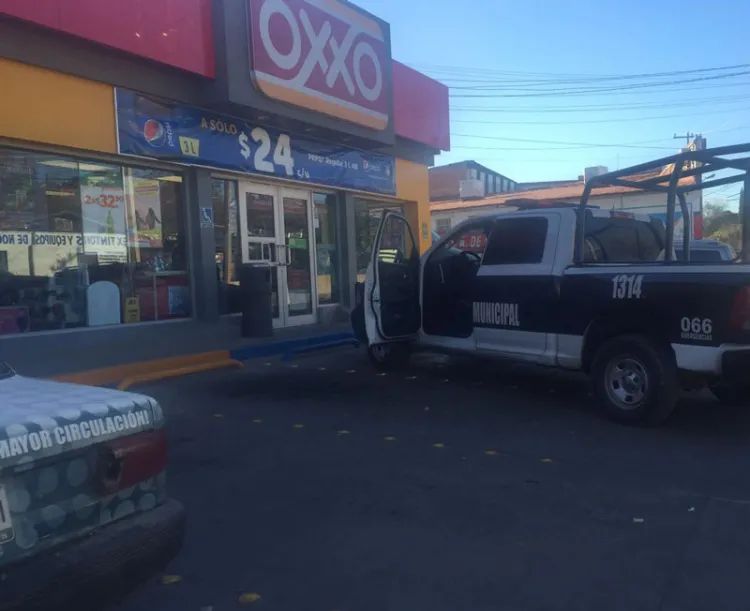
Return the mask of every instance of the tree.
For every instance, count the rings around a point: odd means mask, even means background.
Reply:
[[[727,202],[723,200],[707,202],[703,208],[703,218],[704,234],[706,238],[715,239],[731,245],[736,249],[741,248],[741,236],[742,224],[740,214],[729,209]]]

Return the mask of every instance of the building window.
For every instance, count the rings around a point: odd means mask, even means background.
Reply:
[[[364,282],[366,273],[370,260],[376,232],[381,218],[384,211],[391,210],[403,214],[403,205],[396,203],[389,203],[358,198],[354,198],[355,206],[355,222],[357,274],[357,282]]]
[[[467,179],[477,179],[477,170],[474,168],[470,168],[468,171]]]
[[[451,218],[440,218],[435,220],[435,231],[442,237],[449,231],[451,227]]]
[[[9,149],[0,150],[0,335],[7,334],[167,319],[191,316],[191,310],[181,176],[171,172],[137,168]]]
[[[492,231],[486,251],[484,255],[483,265],[522,264],[529,264],[540,263],[543,258],[547,233],[547,219],[543,217],[505,219],[497,221]]]
[[[332,194],[313,193],[314,211],[314,226],[316,245],[318,301],[320,305],[339,303],[339,247],[337,227],[337,207],[336,196]]]
[[[239,269],[242,263],[242,256],[238,228],[238,204],[237,183],[230,180],[212,179],[212,202],[214,217],[215,256],[219,296],[219,310],[221,314],[241,313],[241,301],[239,293]]]

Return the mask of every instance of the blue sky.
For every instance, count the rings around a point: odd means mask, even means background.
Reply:
[[[600,83],[559,83],[574,74],[584,77],[669,72],[750,64],[747,34],[750,21],[750,2],[723,0],[710,5],[696,0],[629,0],[614,2],[583,0],[532,0],[524,2],[499,2],[495,0],[354,0],[358,5],[391,23],[392,57],[450,84],[461,86],[492,85],[507,87],[489,95],[519,93],[519,89],[539,88],[539,80],[559,81],[543,88],[598,87]],[[675,152],[683,141],[673,140],[673,133],[701,132],[707,137],[709,147],[750,141],[750,66],[725,72],[749,72],[729,78],[674,84],[633,92],[619,91],[585,95],[463,98],[451,97],[452,152],[439,156],[437,165],[472,158],[518,181],[573,179],[588,165],[623,167]],[[588,144],[613,144],[629,146],[588,147],[528,142],[524,140]],[[664,76],[667,81],[682,80],[716,73]],[[452,94],[488,93],[453,89]],[[651,79],[634,79],[626,83],[643,83]],[[617,110],[603,110],[601,106],[618,106]],[[588,108],[573,111],[574,105]]]

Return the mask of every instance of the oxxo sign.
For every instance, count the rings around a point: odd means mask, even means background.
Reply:
[[[255,85],[269,97],[375,129],[382,130],[388,125],[390,100],[390,49],[382,28],[377,21],[336,0],[248,0],[251,64]]]

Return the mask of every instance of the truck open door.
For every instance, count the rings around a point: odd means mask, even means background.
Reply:
[[[420,255],[414,235],[405,216],[392,211],[385,211],[381,218],[373,246],[372,254],[365,281],[364,298],[365,321],[369,346],[393,342],[407,341],[416,338],[421,326],[420,285]]]

